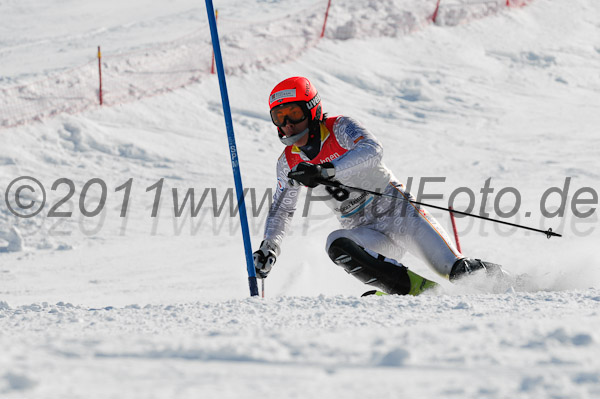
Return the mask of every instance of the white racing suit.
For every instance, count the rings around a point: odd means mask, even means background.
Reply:
[[[293,216],[302,185],[286,177],[291,169],[300,162],[320,163],[331,162],[335,168],[334,179],[345,185],[387,194],[398,198],[378,196],[357,191],[351,191],[320,185],[314,188],[313,196],[328,197],[325,201],[337,216],[343,228],[332,232],[327,239],[326,252],[334,240],[343,237],[350,239],[361,246],[389,258],[400,261],[407,251],[421,258],[442,276],[448,276],[454,263],[464,256],[455,248],[446,232],[426,210],[405,200],[413,198],[382,163],[382,146],[376,138],[356,121],[348,117],[339,116],[326,119],[321,125],[321,149],[317,157],[310,161],[296,146],[287,146],[277,163],[277,187],[265,226],[264,240],[279,247]]]

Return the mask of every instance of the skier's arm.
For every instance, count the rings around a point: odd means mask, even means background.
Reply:
[[[295,211],[300,189],[300,185],[292,185],[287,176],[289,169],[285,155],[281,155],[277,165],[277,185],[273,199],[267,218],[265,227],[264,240],[279,248],[288,229]]]
[[[264,239],[261,243],[259,250],[255,251],[253,255],[254,264],[257,276],[262,279],[266,278],[274,265],[280,252],[280,245],[290,224],[292,218],[295,211],[300,187],[292,185],[287,177],[289,170],[284,154],[279,159],[277,166],[277,185],[272,204],[269,210],[265,227]]]
[[[333,131],[340,145],[350,151],[331,162],[335,168],[335,178],[343,183],[347,183],[349,179],[364,170],[372,168],[380,163],[383,155],[383,149],[379,141],[366,129],[356,121],[348,117],[339,117],[333,127]]]

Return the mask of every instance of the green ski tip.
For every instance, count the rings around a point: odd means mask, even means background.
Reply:
[[[378,296],[383,296],[390,295],[381,291],[375,290],[370,290],[372,291],[368,291],[362,294],[361,297],[369,296],[373,295]]]

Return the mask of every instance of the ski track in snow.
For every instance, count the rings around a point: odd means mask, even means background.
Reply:
[[[522,195],[521,211],[511,221],[564,233],[560,240],[467,219],[457,219],[464,254],[504,264],[508,271],[533,275],[536,287],[529,292],[481,293],[471,286],[439,281],[444,289],[418,297],[358,297],[367,289],[330,262],[323,249],[327,234],[338,227],[319,203],[312,204],[307,218],[302,200],[278,262],[266,283],[267,299],[249,298],[239,224],[225,209],[218,218],[215,211],[233,184],[217,79],[209,76],[180,90],[125,104],[60,115],[43,121],[0,131],[0,188],[18,176],[33,175],[45,185],[51,205],[65,196],[67,187],[49,190],[56,178],[67,177],[75,183],[74,197],[59,210],[74,211],[73,217],[15,219],[0,200],[0,397],[5,398],[325,397],[518,398],[600,398],[599,344],[600,260],[595,249],[600,235],[597,216],[577,221],[567,203],[566,218],[542,218],[538,201],[548,187],[561,187],[571,177],[569,198],[582,186],[599,190],[600,62],[597,0],[536,0],[526,7],[495,11],[491,2],[474,8],[465,1],[442,2],[439,26],[425,23],[435,5],[405,0],[333,2],[325,39],[313,43],[310,29],[300,30],[297,42],[291,32],[308,15],[318,14],[326,2],[234,1],[216,3],[225,44],[224,55],[232,64],[228,84],[244,185],[261,195],[274,184],[274,164],[282,149],[268,118],[266,99],[273,85],[287,76],[307,75],[319,89],[326,112],[354,116],[384,143],[386,165],[405,183],[411,176],[415,192],[421,177],[446,176],[446,182],[427,185],[446,200],[455,187],[470,187],[476,194],[489,177],[496,194],[502,187],[515,186]],[[0,15],[9,16],[0,28],[1,86],[51,76],[52,72],[81,65],[82,55],[100,43],[116,53],[151,48],[206,28],[205,8],[184,0],[161,4],[140,0],[128,2],[52,2],[45,6],[26,0],[0,3]],[[76,209],[83,185],[95,176],[107,181],[107,211],[97,218],[83,218]],[[173,218],[172,189],[182,194],[194,186],[197,201],[206,188],[208,204],[196,218]],[[145,190],[163,177],[164,183],[158,218],[150,218],[154,194]],[[128,218],[119,218],[124,192],[114,190],[132,177],[133,181]],[[266,210],[249,220],[254,247],[260,242]],[[409,256],[402,261],[414,270],[440,281],[419,259]],[[285,47],[270,46],[272,37],[284,37]],[[432,212],[451,231],[447,214]],[[91,189],[90,208],[99,192]],[[236,32],[238,23],[252,26]],[[455,207],[467,205],[461,197]]]

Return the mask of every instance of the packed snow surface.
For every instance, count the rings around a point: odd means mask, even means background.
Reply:
[[[273,85],[290,76],[307,76],[319,90],[326,113],[353,116],[384,143],[384,163],[424,201],[446,207],[452,197],[456,208],[531,227],[559,232],[564,237],[547,240],[542,234],[467,218],[456,219],[464,255],[501,263],[512,275],[529,274],[532,283],[490,294],[468,283],[453,285],[433,273],[421,260],[409,255],[401,262],[440,284],[440,288],[417,297],[359,297],[369,289],[335,266],[324,252],[325,238],[338,225],[321,202],[302,199],[262,298],[249,298],[241,230],[233,202],[233,180],[217,75],[210,75],[210,35],[204,3],[176,0],[170,2],[65,0],[59,1],[8,0],[0,3],[0,120],[13,121],[0,130],[0,393],[2,398],[154,398],[239,397],[600,398],[600,263],[597,207],[600,184],[600,4],[595,0],[533,0],[520,7],[505,8],[505,1],[442,1],[436,25],[430,22],[436,1],[332,1],[325,37],[319,39],[327,1],[215,1],[243,183],[249,190],[247,203],[253,248],[260,244],[268,200],[275,186],[275,163],[283,148],[268,115],[267,98]],[[15,217],[5,200],[11,182],[22,176],[34,177],[46,190],[46,207],[32,218]],[[100,44],[107,67],[106,106],[96,106],[95,54]],[[21,191],[25,203],[41,203],[44,195],[32,188]],[[450,218],[443,211],[431,211],[451,233]],[[192,188],[195,204],[205,201],[192,218],[192,198],[181,204]]]

